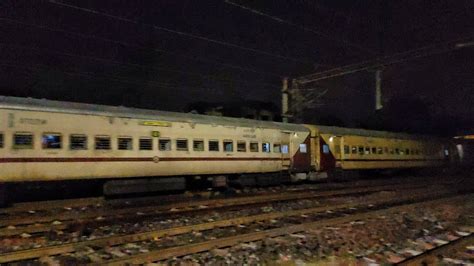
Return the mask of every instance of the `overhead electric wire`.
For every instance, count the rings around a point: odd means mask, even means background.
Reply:
[[[303,84],[330,78],[344,75],[366,70],[374,69],[407,61],[422,57],[443,53],[462,48],[456,44],[462,41],[470,40],[465,38],[455,40],[442,43],[438,43],[402,52],[368,61],[342,66],[319,72],[295,78],[295,81],[300,84]]]
[[[38,65],[29,65],[19,64],[15,62],[8,62],[4,63],[0,62],[0,66],[7,66],[17,68],[31,69],[48,70],[60,72],[68,75],[83,76],[88,77],[94,79],[101,79],[113,81],[123,83],[132,84],[141,86],[145,85],[146,86],[160,88],[171,88],[175,89],[184,87],[185,88],[198,89],[195,91],[210,90],[204,86],[200,87],[186,85],[182,85],[166,83],[162,83],[152,80],[132,80],[114,76],[99,76],[95,73],[87,72],[83,72],[69,71],[57,69],[46,65],[36,64]],[[216,91],[222,92],[223,91],[217,90],[211,90]]]
[[[282,55],[278,54],[272,53],[265,51],[243,46],[236,44],[220,40],[213,39],[199,35],[181,31],[175,30],[160,26],[157,26],[152,24],[144,23],[134,20],[118,16],[95,10],[52,0],[47,1],[52,4],[77,10],[93,14],[98,15],[117,20],[138,25],[143,25],[149,27],[153,29],[170,33],[182,36],[212,43],[233,48],[242,50],[253,53],[267,56],[295,62],[300,63],[307,64],[311,64],[315,62],[313,62]]]
[[[347,46],[353,47],[370,54],[376,54],[375,52],[369,49],[365,48],[361,46],[345,40],[333,37],[309,27],[302,26],[293,22],[268,14],[250,7],[239,4],[229,0],[224,0],[225,3],[242,9],[257,15],[262,16],[275,21],[279,23],[284,24],[298,28],[304,31],[310,32],[320,36],[327,39],[339,42]]]
[[[135,49],[147,49],[147,47],[140,46],[131,44],[126,42],[115,40],[110,39],[102,37],[69,31],[62,29],[52,28],[47,26],[31,24],[9,18],[0,17],[0,21],[3,21],[20,25],[49,31],[58,32],[66,34],[75,36],[80,38],[84,38],[107,42],[122,46],[131,47]],[[236,69],[243,71],[270,76],[278,77],[280,78],[284,75],[269,72],[265,72],[253,69],[235,65],[226,63],[219,62],[214,60],[197,56],[196,57],[183,55],[179,53],[156,48],[153,48],[152,52],[159,53],[164,53],[171,54],[174,56],[186,58],[191,60],[204,62],[217,65],[220,65],[224,67]]]
[[[193,76],[199,76],[204,77],[208,79],[229,82],[233,82],[247,84],[258,84],[269,87],[280,88],[280,87],[273,84],[261,82],[255,82],[238,79],[233,80],[229,79],[224,79],[217,77],[213,75],[207,75],[198,73],[175,70],[159,67],[148,67],[143,65],[130,63],[121,62],[99,57],[79,55],[75,54],[54,51],[47,49],[43,49],[19,45],[15,45],[3,43],[0,43],[0,46],[10,47],[17,48],[39,52],[43,52],[63,56],[80,58],[84,59],[110,63],[111,64],[144,69],[148,72],[155,70],[176,73]]]

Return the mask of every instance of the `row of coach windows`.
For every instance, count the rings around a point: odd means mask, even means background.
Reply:
[[[208,140],[208,150],[219,152],[221,147],[224,152],[248,152],[257,152],[261,151],[267,153],[271,153],[271,144],[267,142],[263,142],[260,147],[259,142],[250,142],[248,146],[246,141],[240,141],[226,140],[222,141],[222,147],[218,140]],[[63,143],[61,134],[44,133],[42,137],[42,149],[61,149]],[[16,133],[13,137],[13,144],[15,148],[22,149],[29,149],[33,148],[33,134],[29,133]],[[88,140],[87,135],[73,134],[69,136],[69,148],[72,150],[86,150],[88,147]],[[110,150],[112,147],[111,137],[107,136],[95,136],[94,141],[94,149],[99,150]],[[117,146],[118,150],[133,150],[133,137],[117,137]],[[148,137],[140,137],[138,144],[138,150],[153,150],[153,139]],[[158,150],[163,151],[168,151],[172,150],[171,139],[158,139]],[[176,139],[176,151],[189,151],[188,139]],[[192,140],[192,151],[205,151],[205,140]],[[278,153],[288,153],[288,145],[273,144],[273,152]],[[3,134],[0,133],[0,148],[3,148],[4,144]]]
[[[345,145],[344,148],[344,154],[357,154],[361,155],[378,154],[387,154],[408,155],[418,155],[423,153],[420,150],[416,149],[411,149],[405,148],[407,149],[399,148],[378,147],[358,146],[353,146]]]

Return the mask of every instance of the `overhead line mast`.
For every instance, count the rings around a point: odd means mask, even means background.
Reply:
[[[342,66],[292,79],[290,87],[287,79],[284,83],[283,87],[288,86],[287,90],[282,89],[282,102],[285,97],[289,97],[286,101],[288,105],[287,112],[282,112],[282,117],[297,117],[298,113],[305,107],[305,102],[310,101],[305,97],[301,95],[301,85],[309,84],[318,81],[332,78],[350,74],[366,70],[370,71],[375,70],[375,109],[379,110],[383,108],[382,99],[382,93],[381,89],[382,77],[381,69],[387,66],[398,64],[408,61],[437,54],[446,53],[458,49],[468,47],[472,47],[474,42],[471,35],[470,37],[426,46],[402,52],[368,61]],[[284,93],[288,96],[283,96]]]

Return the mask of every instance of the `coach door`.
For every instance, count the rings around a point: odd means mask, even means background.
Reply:
[[[281,149],[281,156],[283,169],[288,169],[290,166],[291,162],[291,158],[290,153],[291,155],[290,147],[293,145],[290,145],[290,139],[291,133],[289,132],[282,132],[282,141],[280,149]]]
[[[300,138],[290,138],[291,142],[290,141],[290,154],[293,154],[291,165],[292,171],[297,172],[306,172],[310,171],[311,167],[311,136],[309,132],[303,142]],[[292,151],[291,149],[296,149]]]
[[[332,136],[332,141],[330,141],[331,149],[333,152],[333,153],[335,160],[335,167],[337,167],[337,168],[341,166],[341,162],[343,158],[342,151],[343,146],[342,144],[343,140],[341,136]]]
[[[341,156],[340,151],[340,146],[341,138],[336,136],[320,135],[320,167],[321,171],[328,171],[334,169],[336,166],[336,160],[340,160]]]

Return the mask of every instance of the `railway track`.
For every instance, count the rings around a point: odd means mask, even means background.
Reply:
[[[446,243],[415,256],[405,259],[396,265],[405,266],[428,265],[433,265],[455,263],[455,261],[451,260],[445,260],[439,259],[444,255],[448,256],[453,255],[456,251],[471,247],[474,245],[474,232],[470,232],[469,235],[464,236],[452,241]]]
[[[177,197],[171,200],[166,195],[165,199],[161,196],[157,197],[145,197],[122,199],[106,199],[102,197],[77,198],[73,199],[26,202],[15,203],[13,206],[6,208],[0,208],[0,216],[16,215],[23,212],[24,213],[47,211],[75,208],[94,207],[100,206],[108,207],[129,207],[134,205],[138,205],[171,203],[174,201],[183,201],[192,199],[195,200],[195,196],[199,198],[204,194],[203,198],[209,198],[208,192],[198,192],[182,197]],[[247,196],[269,193],[267,191],[276,191],[276,193],[284,191],[301,191],[305,190],[320,191],[326,191],[350,188],[364,188],[368,187],[409,184],[418,185],[425,184],[428,182],[432,183],[434,179],[430,178],[405,176],[396,179],[382,180],[362,180],[334,183],[323,183],[298,185],[270,187],[265,188],[261,191],[246,193],[242,195]],[[463,181],[456,177],[450,177],[449,179],[444,177],[435,181],[438,184],[450,184]]]
[[[13,206],[6,208],[0,208],[0,215],[5,216],[31,212],[52,211],[56,209],[63,209],[102,206],[129,207],[135,205],[139,205],[163,203],[164,200],[167,203],[172,203],[173,200],[169,200],[167,195],[166,198],[160,197],[144,197],[124,199],[106,199],[102,197],[77,198],[73,199],[26,202],[15,203]],[[304,190],[323,191],[335,190],[349,188],[355,188],[370,187],[386,185],[417,184],[421,184],[425,181],[412,177],[404,177],[391,180],[367,180],[346,182],[334,183],[319,183],[310,185],[306,184],[302,185],[293,185],[289,187],[282,186],[272,187],[267,187],[261,191],[244,193],[244,196],[248,196],[266,193],[269,191],[276,191],[278,194],[281,190],[288,191],[300,191]],[[176,201],[182,201],[187,200],[191,197],[197,196],[199,198],[208,192],[197,192],[187,196],[177,198]],[[454,182],[451,179],[448,183]],[[204,196],[205,199],[210,196]],[[439,183],[444,183],[444,181]]]
[[[103,208],[81,211],[80,212],[63,210],[58,213],[43,213],[39,215],[31,215],[17,217],[13,215],[3,218],[0,222],[0,237],[18,235],[24,233],[28,234],[46,232],[53,230],[65,230],[77,224],[92,224],[99,225],[118,220],[118,219],[131,221],[149,217],[166,216],[199,212],[229,209],[236,208],[243,206],[259,205],[273,202],[292,201],[307,199],[315,199],[335,197],[339,197],[384,191],[389,191],[418,188],[426,186],[419,184],[404,184],[400,185],[387,185],[364,188],[353,188],[329,191],[309,190],[302,191],[302,190],[284,193],[274,193],[244,197],[239,197],[224,199],[214,199],[180,202],[165,205],[121,208]]]
[[[142,244],[146,241],[150,243],[171,236],[180,236],[201,232],[213,232],[219,229],[241,228],[233,232],[234,236],[218,237],[212,240],[178,246],[171,247],[167,245],[176,245],[175,241],[166,244],[160,249],[130,256],[109,259],[102,261],[95,261],[97,263],[123,264],[128,263],[141,263],[162,260],[170,257],[205,251],[211,248],[234,245],[236,243],[252,241],[269,237],[303,231],[310,227],[321,226],[360,219],[374,215],[388,208],[399,208],[393,206],[410,204],[410,202],[425,201],[433,198],[446,197],[460,191],[446,191],[448,190],[426,193],[430,190],[414,191],[408,195],[389,200],[374,200],[370,202],[360,203],[340,204],[332,206],[323,206],[298,210],[276,212],[240,217],[184,226],[174,227],[162,230],[117,236],[105,237],[104,238],[19,251],[2,254],[0,258],[0,263],[35,259],[46,256],[56,256],[60,254],[77,252],[82,249],[102,250],[111,247],[138,242]],[[435,204],[447,199],[438,199],[425,204]],[[466,196],[459,196],[449,200],[463,200]],[[85,263],[93,263],[93,260]]]
[[[404,208],[415,206],[438,204],[447,201],[447,199],[438,199],[426,202],[405,204],[384,209],[378,210],[370,210],[366,212],[358,213],[335,218],[323,219],[312,222],[305,222],[300,224],[271,229],[215,239],[186,245],[167,248],[122,258],[116,258],[105,262],[105,264],[110,265],[140,264],[150,262],[161,261],[175,257],[179,257],[191,254],[203,252],[218,248],[230,247],[242,243],[262,240],[268,238],[272,238],[284,235],[288,235],[328,226],[332,226],[349,222],[363,220],[379,215],[383,215],[395,210],[406,209]],[[463,197],[455,197],[448,200],[458,201],[462,201]]]

